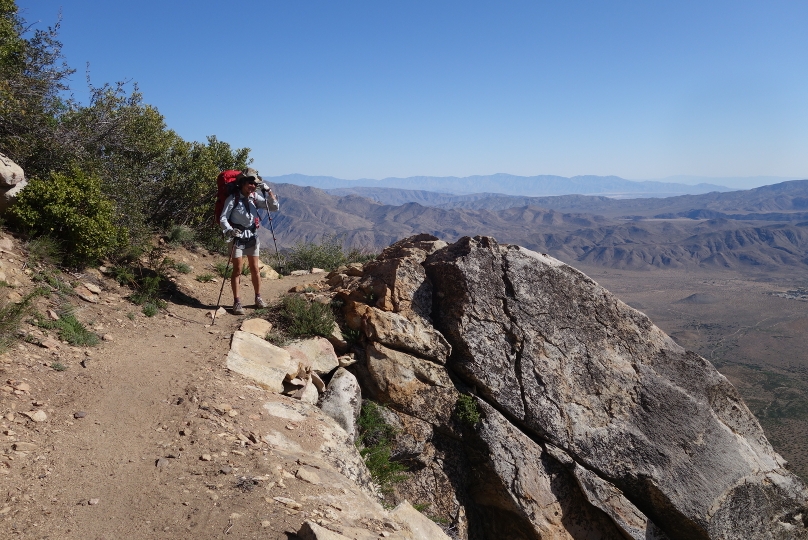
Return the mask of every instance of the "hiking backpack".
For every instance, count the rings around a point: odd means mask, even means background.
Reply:
[[[240,192],[236,188],[236,180],[242,172],[239,170],[227,170],[220,172],[216,179],[217,185],[217,198],[215,208],[214,222],[217,226],[227,198],[231,195],[235,195],[235,201],[234,208],[239,204]],[[256,228],[260,227],[260,218],[255,216],[255,224]],[[248,203],[245,200],[245,205]]]

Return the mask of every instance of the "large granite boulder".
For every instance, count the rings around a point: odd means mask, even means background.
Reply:
[[[516,246],[500,245],[489,237],[465,238],[427,257],[423,266],[435,292],[431,316],[435,325],[453,346],[447,367],[531,441],[551,445],[568,459],[578,489],[630,537],[645,526],[647,534],[690,539],[805,539],[808,494],[803,483],[786,469],[784,460],[771,448],[756,420],[733,387],[709,362],[677,345],[641,313],[629,307],[580,272],[552,258]],[[514,464],[515,468],[536,468],[540,455],[525,450]],[[510,498],[523,482],[509,482],[502,486]],[[483,438],[492,452],[501,437]],[[520,471],[497,473],[504,480]],[[621,495],[611,503],[597,498]]]
[[[0,153],[0,212],[2,212],[12,205],[16,197],[19,193],[27,184],[23,169],[4,154]]]

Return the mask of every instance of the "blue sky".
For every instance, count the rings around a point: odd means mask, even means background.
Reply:
[[[89,61],[93,83],[136,80],[148,103],[155,105],[181,137],[199,141],[212,134],[237,146],[250,146],[255,166],[264,176],[298,173],[349,178],[424,175],[461,176],[502,172],[521,175],[616,175],[636,180],[678,175],[721,177],[774,176],[808,178],[808,3],[793,1],[622,1],[560,2],[282,1],[141,0],[137,2],[107,2],[83,0],[17,0],[26,20],[48,27],[62,10],[61,38],[68,63],[78,69],[72,80],[77,97],[85,97],[84,66]]]

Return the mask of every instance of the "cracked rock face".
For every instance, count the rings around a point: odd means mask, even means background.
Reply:
[[[678,346],[643,314],[630,308],[580,272],[556,260],[516,246],[499,245],[489,237],[466,238],[432,253],[422,263],[433,291],[432,322],[452,346],[446,369],[476,391],[488,423],[496,415],[536,446],[520,452],[508,449],[509,454],[522,456],[525,462],[497,467],[494,457],[499,439],[489,437],[491,425],[476,435],[488,450],[489,469],[502,480],[512,513],[542,516],[519,502],[526,480],[510,480],[528,474],[536,486],[545,481],[526,469],[548,470],[544,460],[566,465],[578,494],[603,513],[623,535],[631,538],[744,539],[808,538],[802,516],[808,516],[805,485],[789,472],[734,388],[709,362]],[[521,532],[519,537],[545,537],[539,532],[553,520],[546,516],[534,519],[533,536]],[[553,448],[550,459],[540,445]],[[510,447],[519,437],[509,436]],[[422,418],[416,409],[407,413]]]

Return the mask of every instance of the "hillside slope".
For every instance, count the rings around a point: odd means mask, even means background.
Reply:
[[[583,211],[565,211],[532,206],[506,206],[498,209],[425,206],[414,202],[398,205],[383,204],[357,195],[335,196],[314,188],[304,188],[288,184],[277,185],[277,190],[283,198],[282,211],[274,220],[276,234],[281,246],[289,247],[298,242],[318,241],[327,235],[337,235],[347,246],[378,250],[401,238],[424,232],[449,241],[484,231],[505,241],[548,253],[565,261],[618,269],[634,269],[714,267],[753,272],[768,271],[803,273],[808,269],[808,245],[806,241],[806,222],[792,221],[793,217],[803,217],[801,197],[808,201],[808,181],[797,181],[740,192],[648,200],[616,201],[620,212],[644,213],[651,216],[663,211],[668,213],[665,219],[617,219]],[[708,207],[741,212],[752,210],[787,212],[783,222],[745,219],[711,218]],[[613,201],[571,196],[561,198],[569,208],[604,209],[616,213]],[[671,211],[695,206],[702,208],[689,219]],[[756,216],[775,220],[778,215]]]

